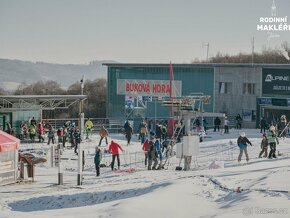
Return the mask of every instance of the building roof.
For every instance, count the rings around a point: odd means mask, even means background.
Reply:
[[[173,66],[176,67],[256,67],[269,68],[273,68],[290,69],[290,64],[253,64],[249,63],[245,64],[241,63],[203,63],[183,64],[174,64],[173,62]],[[103,65],[110,67],[169,67],[170,64],[168,63],[164,64],[166,63],[103,63]]]
[[[85,95],[3,95],[1,96],[0,94],[0,100],[5,99],[13,101],[14,100],[18,101],[20,99],[26,100],[31,99],[43,100],[60,99],[76,99],[83,100],[87,98],[87,96]]]
[[[69,108],[69,107],[75,103],[79,102],[86,99],[88,97],[85,95],[6,95],[4,96],[0,96],[0,111],[9,110],[24,110],[24,109],[28,110],[32,109],[36,107],[41,109],[44,110],[65,109]]]

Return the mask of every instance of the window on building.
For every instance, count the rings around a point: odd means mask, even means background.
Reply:
[[[231,93],[232,89],[232,83],[228,82],[220,82],[219,85],[219,93],[222,94],[226,94]]]
[[[255,83],[244,83],[243,86],[243,94],[247,94],[254,95],[256,93],[255,88]]]

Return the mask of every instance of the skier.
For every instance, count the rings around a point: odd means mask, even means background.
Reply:
[[[118,168],[119,170],[120,168],[120,163],[119,152],[119,148],[122,152],[123,151],[122,147],[117,143],[112,140],[108,150],[111,154],[112,152],[112,157],[111,168],[113,172],[114,168],[115,159],[117,156]]]
[[[262,158],[262,154],[264,153],[264,157],[266,158],[268,154],[267,152],[268,146],[268,141],[267,136],[264,132],[263,137],[263,138],[261,142],[261,149],[262,149],[260,153],[259,154],[259,158]]]
[[[269,157],[269,159],[276,158],[276,144],[280,144],[279,143],[275,129],[275,127],[273,126],[271,126],[267,135],[269,146],[270,144],[270,149],[271,149],[269,153],[268,159]]]
[[[237,141],[237,143],[240,149],[240,152],[238,158],[238,162],[240,162],[244,151],[245,154],[247,163],[249,161],[249,157],[247,151],[247,144],[250,144],[252,147],[252,144],[245,135],[245,132],[242,132],[239,137]]]
[[[96,147],[96,151],[94,159],[94,161],[96,172],[96,173],[97,178],[100,174],[100,163],[102,158],[102,154],[100,149],[97,145]]]

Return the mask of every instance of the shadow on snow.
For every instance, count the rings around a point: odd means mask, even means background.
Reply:
[[[36,211],[51,210],[67,208],[79,207],[88,206],[119,200],[138,196],[146,194],[151,192],[159,188],[163,188],[171,184],[167,182],[160,184],[155,184],[148,187],[136,189],[130,189],[117,191],[97,192],[91,192],[81,193],[69,195],[45,196],[33,198],[28,199],[14,202],[8,204],[12,211],[29,212]]]

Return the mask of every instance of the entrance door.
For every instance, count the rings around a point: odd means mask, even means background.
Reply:
[[[8,127],[7,128],[7,123],[11,123],[12,119],[12,114],[10,113],[0,113],[0,130],[5,131],[7,131]]]

